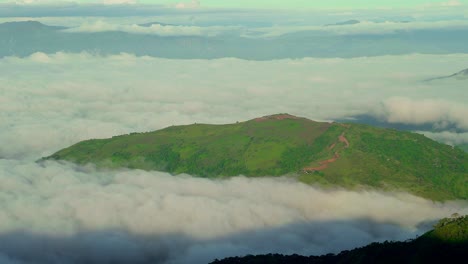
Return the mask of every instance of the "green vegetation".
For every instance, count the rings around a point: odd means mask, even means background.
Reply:
[[[259,263],[296,264],[309,264],[348,263],[352,264],[363,263],[456,263],[468,258],[468,216],[444,219],[435,226],[434,229],[414,240],[403,242],[393,242],[375,243],[356,249],[343,251],[338,254],[331,254],[320,256],[310,256],[310,257],[295,255],[288,256],[277,254],[260,255],[256,256],[235,257],[227,258],[223,260],[215,260],[212,264],[255,264]]]
[[[459,149],[438,143],[418,134],[355,124],[347,125],[316,122],[287,115],[274,115],[268,117],[234,124],[218,125],[195,124],[184,126],[174,126],[148,133],[134,133],[101,140],[87,140],[60,151],[45,159],[65,160],[81,164],[93,163],[102,168],[130,168],[165,171],[174,174],[186,173],[202,177],[226,177],[240,175],[255,177],[288,175],[298,178],[305,183],[352,188],[360,188],[371,187],[386,190],[401,190],[435,200],[460,199],[468,199],[468,154]],[[341,134],[350,146],[343,140],[339,140]],[[325,160],[332,160],[323,166]]]
[[[420,240],[435,241],[440,241],[452,243],[468,243],[468,216],[459,216],[458,214],[454,214],[451,218],[445,218],[440,220],[438,224],[434,226],[434,230],[432,230],[420,237]]]
[[[468,153],[468,144],[460,144],[462,145],[458,145],[457,147],[463,150]]]

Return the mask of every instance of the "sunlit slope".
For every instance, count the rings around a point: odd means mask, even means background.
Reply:
[[[459,149],[438,143],[421,135],[408,132],[376,128],[364,125],[315,122],[307,119],[286,115],[274,115],[234,124],[222,125],[195,124],[184,126],[174,126],[148,133],[136,133],[105,139],[84,141],[53,154],[47,159],[65,160],[81,164],[93,163],[99,167],[114,168],[122,167],[166,171],[174,174],[187,173],[203,177],[219,177],[234,176],[240,174],[253,177],[264,176],[297,175],[303,182],[350,188],[371,186],[386,190],[405,190],[424,197],[438,200],[459,198],[468,199],[468,155]]]

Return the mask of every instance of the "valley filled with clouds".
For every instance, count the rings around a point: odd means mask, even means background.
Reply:
[[[232,58],[212,60],[173,60],[127,54],[104,56],[81,53],[76,54],[60,53],[50,54],[36,53],[25,58],[11,57],[0,59],[2,94],[0,108],[3,128],[0,133],[0,140],[5,143],[0,151],[0,156],[6,158],[40,158],[84,139],[109,137],[126,133],[151,131],[169,126],[196,123],[229,123],[248,120],[265,115],[285,112],[319,121],[331,121],[361,115],[370,115],[385,122],[419,125],[427,124],[441,132],[445,130],[452,133],[457,143],[466,143],[464,133],[468,132],[466,93],[460,86],[464,82],[459,80],[440,80],[425,82],[429,78],[456,72],[465,65],[467,55],[417,55],[371,57],[348,59],[333,58],[327,59],[306,58],[297,60],[249,61]]]
[[[364,116],[391,127],[410,126],[416,131],[443,143],[459,145],[468,143],[468,97],[466,80],[454,78],[435,79],[468,69],[468,51],[464,45],[467,17],[466,9],[446,7],[404,11],[396,14],[386,10],[353,12],[336,11],[313,18],[305,13],[285,13],[233,10],[175,10],[168,8],[143,9],[136,6],[127,8],[136,15],[130,17],[122,6],[94,6],[95,10],[105,10],[102,16],[94,16],[90,6],[77,6],[77,16],[71,17],[67,8],[3,5],[0,9],[1,22],[21,22],[25,24],[0,24],[0,43],[0,236],[0,263],[206,263],[215,259],[238,255],[274,253],[316,255],[338,252],[378,241],[411,239],[430,229],[434,222],[453,213],[468,214],[467,201],[433,202],[406,193],[377,191],[364,188],[360,191],[328,189],[301,183],[293,177],[247,178],[241,175],[229,179],[215,180],[152,171],[96,169],[93,165],[79,166],[64,162],[35,162],[41,158],[83,140],[137,132],[147,132],[171,126],[198,123],[227,124],[276,113],[287,113],[319,121],[358,121]],[[182,39],[189,52],[182,57],[177,48],[172,55],[159,56],[140,48],[133,36],[156,37],[169,50]],[[351,42],[352,49],[343,48],[342,57],[323,43],[321,56],[314,56],[309,41],[325,36],[332,42],[343,37],[338,45]],[[82,40],[83,45],[50,47],[47,43],[59,43],[61,34]],[[277,58],[267,46],[263,57],[256,53],[270,42],[282,48]],[[419,46],[435,33],[441,45]],[[191,46],[193,36],[197,45],[214,49],[202,54]],[[98,42],[116,33],[123,42]],[[359,23],[334,26],[323,26],[358,18]],[[374,49],[372,39],[387,45],[376,53]],[[412,36],[415,40],[407,47],[399,46]],[[37,33],[23,38],[21,29]],[[244,17],[234,24],[232,18],[240,14]],[[108,46],[122,45],[122,49],[108,50]],[[296,54],[290,47],[300,46],[302,51]],[[45,42],[27,42],[31,36]],[[154,25],[142,25],[152,21],[162,22]],[[12,30],[11,25],[27,27]],[[44,24],[24,22],[30,20],[39,21]],[[160,46],[151,46],[149,50],[157,50]],[[252,47],[238,44],[255,43]],[[47,26],[68,27],[51,29]],[[87,45],[94,40],[97,46]]]
[[[316,120],[330,120],[362,114],[370,114],[385,121],[438,126],[449,124],[463,131],[467,129],[465,100],[456,80],[426,83],[424,79],[455,71],[463,66],[462,55],[416,55],[347,59],[312,59],[268,61],[248,61],[230,58],[214,60],[172,60],[126,54],[106,56],[60,53],[52,54],[36,53],[26,58],[8,57],[0,60],[2,75],[0,114],[2,125],[0,134],[1,188],[0,239],[3,243],[0,249],[11,263],[27,263],[33,259],[43,263],[122,261],[176,263],[203,263],[228,256],[274,252],[289,254],[325,254],[364,245],[374,241],[410,239],[427,230],[436,219],[455,213],[466,213],[466,201],[436,203],[402,193],[356,192],[341,190],[323,190],[285,178],[250,179],[241,177],[218,181],[135,170],[113,171],[98,171],[93,168],[53,162],[37,164],[35,160],[82,140],[93,138],[103,138],[126,133],[156,130],[167,126],[195,123],[228,123],[246,120],[272,113],[287,112]],[[466,133],[443,132],[440,138],[436,132],[428,136],[454,143],[466,142]],[[41,247],[36,251],[23,249]]]

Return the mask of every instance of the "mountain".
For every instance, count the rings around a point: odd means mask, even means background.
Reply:
[[[0,26],[0,32],[11,31],[17,30],[18,31],[50,31],[61,30],[66,29],[66,27],[56,26],[49,26],[41,23],[37,21],[22,21],[18,22],[9,22],[1,23]]]
[[[324,186],[340,186],[352,189],[370,187],[386,190],[403,190],[434,200],[457,199],[468,199],[468,154],[457,148],[435,142],[419,134],[388,129],[375,128],[367,125],[318,122],[286,114],[278,114],[233,124],[219,125],[197,124],[181,126],[172,126],[158,131],[117,136],[107,139],[94,139],[80,142],[43,159],[64,160],[80,164],[94,163],[100,168],[126,168],[164,171],[174,174],[186,173],[197,176],[215,178],[242,175],[253,177],[291,175],[306,183],[320,184]]]
[[[52,53],[59,52],[87,52],[104,55],[112,54],[129,53],[139,56],[150,56],[175,59],[209,59],[231,57],[252,60],[261,60],[284,59],[311,57],[341,57],[345,58],[356,57],[421,53],[430,54],[441,54],[468,53],[468,29],[464,28],[446,29],[404,30],[388,33],[335,34],[321,30],[309,30],[268,37],[245,37],[243,31],[230,31],[217,36],[208,35],[192,36],[177,35],[177,30],[170,36],[161,36],[154,32],[150,34],[134,33],[116,31],[94,32],[65,32],[62,27],[53,27],[32,21],[25,22],[13,22],[0,24],[0,57],[11,56],[26,57],[36,52]]]
[[[349,25],[353,25],[358,24],[361,22],[358,20],[349,20],[345,21],[332,24],[328,24],[324,26],[334,26]]]
[[[453,74],[451,75],[439,77],[433,78],[426,80],[427,81],[431,81],[445,79],[465,80],[468,80],[468,68],[466,69],[461,71]]]
[[[0,58],[6,56],[21,56],[30,55],[36,52],[52,53],[68,49],[60,45],[61,39],[58,37],[62,35],[61,31],[67,27],[49,26],[36,21],[21,21],[19,22],[8,22],[0,24]]]
[[[350,264],[379,263],[453,263],[468,259],[468,216],[461,217],[455,216],[441,220],[432,230],[414,240],[403,242],[395,242],[373,243],[367,246],[348,251],[343,251],[337,255],[331,254],[320,256],[310,256],[310,257],[295,255],[287,256],[276,254],[227,258],[223,260],[216,260],[211,264],[255,264],[259,263],[294,264],[325,264],[346,263]]]

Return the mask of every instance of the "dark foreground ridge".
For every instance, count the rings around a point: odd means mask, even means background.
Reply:
[[[347,264],[382,263],[464,263],[468,257],[468,216],[462,216],[455,215],[450,218],[446,218],[442,220],[430,231],[414,240],[403,242],[395,242],[373,243],[364,247],[342,252],[338,254],[331,254],[320,256],[281,255],[277,254],[259,255],[255,256],[251,255],[243,257],[232,257],[221,260],[216,260],[211,264],[258,264],[262,263],[283,264],[326,264],[347,263]]]
[[[249,177],[276,176],[289,175],[309,184],[319,184],[325,187],[339,186],[349,189],[360,189],[369,187],[390,191],[404,191],[435,200],[468,199],[468,154],[460,149],[438,143],[419,134],[388,129],[377,128],[365,125],[318,122],[287,114],[278,114],[258,118],[243,122],[221,125],[196,124],[181,126],[172,126],[158,131],[117,136],[107,139],[94,139],[81,142],[62,150],[44,159],[71,161],[80,165],[93,164],[100,168],[114,169],[123,168],[164,171],[175,175],[185,173],[199,177],[218,178],[242,175]]]

